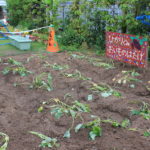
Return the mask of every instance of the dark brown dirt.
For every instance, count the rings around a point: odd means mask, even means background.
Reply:
[[[22,78],[18,75],[8,74],[10,75],[4,75],[0,72],[0,131],[9,135],[10,139],[8,150],[40,150],[43,148],[39,148],[40,138],[30,134],[29,131],[35,131],[40,132],[50,137],[56,137],[60,144],[59,150],[150,150],[150,137],[144,137],[142,133],[150,128],[150,121],[140,116],[131,116],[130,110],[140,108],[140,102],[143,101],[150,104],[150,92],[144,86],[150,86],[150,70],[149,68],[145,71],[135,68],[134,69],[141,74],[138,78],[143,81],[139,83],[135,83],[135,88],[130,88],[129,84],[123,85],[114,84],[112,79],[123,70],[132,70],[133,67],[116,62],[115,63],[115,69],[107,69],[100,67],[95,67],[86,60],[72,58],[68,53],[59,53],[55,54],[43,54],[47,58],[42,58],[37,55],[38,54],[13,56],[14,59],[22,62],[27,69],[34,73]],[[91,114],[99,116],[102,119],[112,119],[120,122],[125,119],[128,118],[131,122],[130,128],[138,128],[141,130],[137,132],[121,128],[115,128],[108,124],[102,124],[103,134],[101,137],[97,137],[95,141],[88,140],[88,130],[84,129],[77,133],[73,131],[71,133],[71,138],[67,139],[63,138],[63,134],[70,126],[71,119],[66,116],[62,117],[60,120],[56,120],[50,113],[50,110],[46,109],[40,114],[37,110],[43,101],[47,101],[51,98],[58,98],[63,100],[66,93],[71,94],[74,100],[78,100],[82,102],[90,105],[91,110]],[[87,81],[79,80],[62,76],[62,72],[72,73],[78,70],[85,76],[91,78],[94,83],[105,83],[117,90],[121,92],[122,96],[121,98],[111,96],[107,98],[103,98],[100,94],[90,91],[87,87]],[[40,89],[30,89],[28,84],[32,82],[34,77],[43,72],[51,73],[53,77],[53,90],[50,92]],[[57,63],[63,65],[68,64],[70,68],[69,70],[56,71],[49,67],[44,68],[44,60],[52,64]],[[1,62],[0,67],[1,72],[5,67],[10,65]],[[93,94],[93,101],[87,101],[88,94]],[[20,83],[25,83],[16,87],[12,86],[15,82]],[[26,59],[32,56],[34,56],[28,63]],[[7,62],[7,57],[3,57],[3,62]],[[100,58],[105,60],[110,61],[105,58]]]

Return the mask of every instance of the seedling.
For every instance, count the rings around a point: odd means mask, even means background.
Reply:
[[[133,115],[140,115],[144,117],[144,119],[149,120],[150,118],[150,105],[147,103],[143,102],[141,107],[140,110],[132,110],[131,113]]]
[[[10,73],[13,73],[15,76],[15,74],[19,74],[21,76],[27,76],[27,75],[32,73],[32,72],[27,70],[22,64],[22,63],[15,60],[11,58],[8,58],[8,63],[12,65],[8,67],[5,67],[2,72],[5,76],[6,75]]]
[[[16,66],[22,66],[22,63],[15,60],[16,59],[8,58],[8,63]]]
[[[51,64],[48,63],[48,62],[44,62],[47,63],[43,66],[48,67],[50,67],[55,70],[62,70],[69,69],[69,66],[67,65],[58,65],[57,63]]]
[[[82,124],[78,124],[75,128],[75,132],[77,133],[80,129],[88,128],[90,130],[89,134],[89,138],[92,140],[95,140],[96,137],[98,137],[102,136],[102,133],[101,122],[100,118],[96,118],[96,119],[87,123]]]
[[[93,82],[88,82],[91,84],[91,88],[88,88],[91,90],[95,92],[99,92],[98,93],[100,92],[102,97],[104,97],[105,98],[110,96],[113,95],[117,97],[121,97],[121,93],[117,92],[119,91],[114,90],[108,85],[103,83],[99,84],[97,84]]]
[[[126,128],[130,125],[130,121],[127,119],[124,120],[120,123],[114,120],[108,119],[106,120],[102,120],[103,123],[109,123],[114,127],[119,127]]]
[[[27,70],[25,67],[21,66],[19,67],[8,67],[4,68],[3,72],[2,70],[3,75],[6,75],[12,72],[14,75],[19,74],[21,76],[27,76],[27,75],[32,73],[32,72]]]
[[[57,143],[59,141],[55,138],[51,138],[38,132],[31,131],[28,133],[30,133],[37,136],[42,139],[41,144],[40,143],[39,147],[47,148],[45,147],[51,148],[58,147],[61,145]]]
[[[31,59],[38,57],[43,60],[47,58],[48,57],[41,54],[39,54],[37,55],[31,56],[27,58],[27,62],[30,62]]]
[[[136,73],[133,69],[133,71],[123,71],[119,74],[118,74],[116,78],[113,78],[113,81],[119,84],[127,84],[129,82],[140,82],[142,81],[134,77],[140,76],[140,75],[137,71]],[[132,86],[131,86],[131,87],[135,88]]]
[[[95,62],[91,63],[95,66],[100,67],[102,67],[106,69],[113,69],[115,67],[112,65],[107,63],[101,62]]]
[[[47,91],[51,91],[53,89],[52,86],[52,77],[50,73],[49,74],[43,73],[37,76],[33,79],[32,85],[30,85],[30,88],[40,89],[43,88],[41,89],[46,89]]]
[[[101,63],[102,60],[98,58],[94,58],[82,55],[72,54],[71,56],[74,58],[81,59],[85,59],[93,65],[99,67],[103,67],[107,69],[111,69],[115,67],[114,66],[110,64],[102,62]]]
[[[9,140],[9,136],[4,133],[0,132],[0,136],[3,138],[0,138],[2,141],[0,141],[0,150],[6,150],[7,149]]]
[[[67,73],[63,73],[64,76],[68,78],[75,78],[79,80],[91,80],[91,78],[86,77],[82,75],[80,71],[76,70],[75,73],[71,74]]]
[[[145,131],[144,134],[145,137],[150,137],[150,132],[149,131]]]
[[[56,119],[60,119],[60,117],[61,117],[65,114],[66,114],[72,117],[73,120],[78,117],[81,117],[82,119],[81,114],[81,113],[86,112],[90,112],[90,109],[88,105],[86,104],[81,103],[78,101],[74,101],[72,105],[69,105],[63,102],[58,99],[52,99],[56,104],[57,105],[49,106],[52,108],[51,113],[51,114],[55,116]]]
[[[64,115],[71,116],[72,120],[72,123],[70,128],[65,132],[64,137],[66,138],[70,138],[71,134],[70,131],[73,129],[74,125],[76,119],[79,118],[83,123],[84,121],[82,115],[82,113],[89,113],[90,111],[90,109],[88,105],[86,104],[84,104],[76,100],[77,101],[75,101],[70,105],[67,104],[58,99],[54,98],[56,99],[52,99],[50,100],[54,102],[57,104],[50,106],[51,110],[51,114],[55,116],[54,117],[57,119],[59,119]]]
[[[87,56],[74,54],[72,54],[70,55],[74,58],[81,59],[87,59]]]

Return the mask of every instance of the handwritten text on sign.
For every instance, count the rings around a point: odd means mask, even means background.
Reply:
[[[140,37],[135,36],[133,35],[118,33],[110,32],[106,32],[106,54],[107,56],[116,60],[117,60],[131,64],[141,67],[146,67],[147,63],[147,59],[148,45],[147,39]]]

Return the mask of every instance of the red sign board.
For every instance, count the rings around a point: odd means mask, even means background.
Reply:
[[[106,55],[111,58],[117,60],[124,62],[140,67],[144,68],[147,66],[148,48],[148,42],[146,38],[141,37],[133,35],[127,34],[118,33],[110,32],[106,32]]]

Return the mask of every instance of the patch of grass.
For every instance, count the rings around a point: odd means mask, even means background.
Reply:
[[[38,42],[32,42],[31,44],[31,48],[28,50],[20,50],[16,48],[16,47],[9,44],[10,45],[0,45],[0,56],[8,56],[21,54],[30,53],[45,52],[46,52],[46,45],[42,44],[44,43]],[[1,44],[8,43],[10,43],[10,40],[1,40]]]

